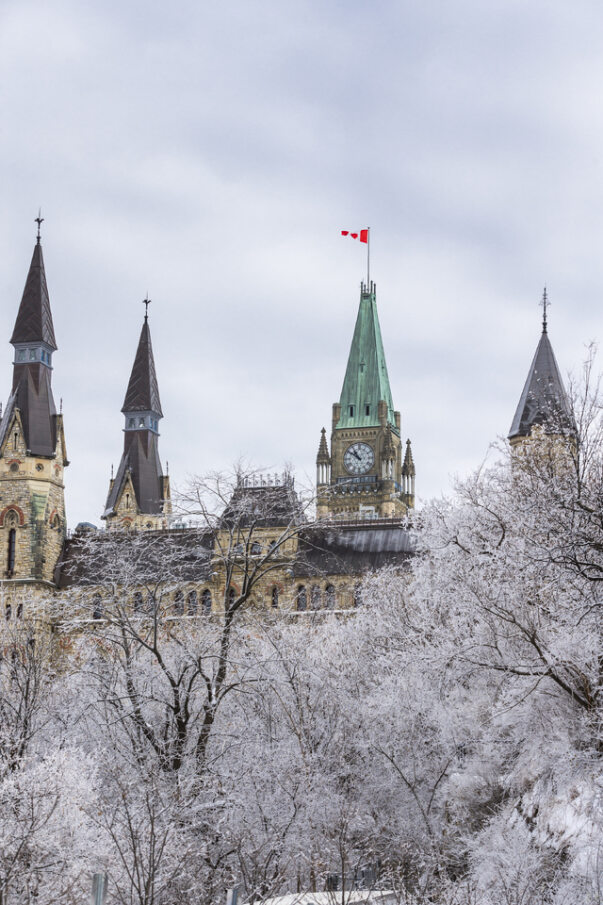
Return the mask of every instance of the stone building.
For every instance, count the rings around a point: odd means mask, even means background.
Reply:
[[[161,607],[178,617],[224,609],[232,595],[243,595],[257,606],[294,613],[322,609],[344,609],[356,605],[363,575],[386,565],[404,567],[413,550],[407,517],[415,501],[415,468],[409,439],[403,446],[400,413],[395,411],[376,305],[375,284],[361,286],[359,309],[339,401],[334,404],[329,444],[323,427],[318,450],[315,512],[304,505],[296,493],[292,477],[241,476],[223,501],[223,506],[197,528],[177,528],[171,517],[170,483],[159,458],[159,421],[163,418],[147,313],[144,320],[122,409],[125,418],[123,454],[109,490],[103,514],[105,530],[80,525],[70,538],[67,534],[64,497],[64,469],[68,465],[62,415],[57,413],[52,392],[52,366],[57,347],[38,227],[38,235],[11,339],[15,351],[12,388],[0,425],[0,591],[6,619],[24,617],[37,601],[70,592],[74,584],[87,584],[94,600],[93,615],[101,615],[104,579],[116,580],[109,566],[109,553],[137,545],[136,555],[147,571],[139,574],[139,587],[130,587],[133,609],[144,605],[145,594],[155,597],[161,582]],[[573,429],[570,407],[547,332],[545,296],[543,330],[508,437],[514,446],[537,426],[554,435]]]
[[[93,596],[98,599],[104,576],[99,573],[98,550],[133,534],[150,551],[147,559],[157,571],[158,556],[168,553],[177,566],[167,581],[166,605],[178,614],[219,610],[229,595],[242,593],[250,574],[260,575],[251,595],[255,604],[291,611],[346,608],[357,603],[360,583],[365,572],[393,564],[403,566],[413,549],[405,517],[414,504],[415,471],[409,440],[403,453],[399,413],[394,408],[376,306],[375,285],[362,286],[359,310],[340,400],[334,405],[330,452],[323,429],[317,461],[316,513],[303,508],[290,477],[241,477],[215,521],[195,529],[176,527],[171,518],[170,483],[159,458],[159,421],[163,417],[147,313],[144,321],[124,401],[124,447],[116,476],[112,476],[102,517],[106,526],[102,532],[83,524],[69,537],[66,530],[63,473],[67,463],[62,415],[56,412],[51,390],[52,358],[57,349],[39,233],[11,341],[15,349],[13,388],[0,425],[0,537],[1,591],[11,617],[32,601],[51,594],[60,595],[79,582],[99,585]],[[142,588],[131,605],[140,604]]]

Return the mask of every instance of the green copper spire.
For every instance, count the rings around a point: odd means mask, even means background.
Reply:
[[[387,405],[387,421],[397,433],[393,403],[376,305],[376,287],[372,281],[369,288],[363,283],[361,288],[360,304],[340,399],[341,413],[337,428],[371,427],[379,425],[378,403],[383,400]]]

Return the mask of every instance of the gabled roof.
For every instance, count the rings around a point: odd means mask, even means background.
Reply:
[[[134,363],[123,405],[121,411],[125,413],[130,412],[150,411],[162,417],[162,414],[149,326],[147,317],[145,316]]]
[[[379,426],[378,403],[383,400],[387,403],[387,421],[395,428],[394,409],[376,305],[376,295],[375,284],[371,283],[369,290],[363,283],[361,290],[360,304],[340,399],[341,415],[337,427],[343,428],[352,427]],[[365,414],[368,405],[369,415]]]
[[[57,349],[45,272],[41,245],[38,240],[34,250],[23,294],[10,343],[14,344],[44,342],[53,350]]]
[[[551,433],[560,433],[573,430],[574,424],[569,402],[549,338],[545,326],[535,353],[521,397],[508,435],[509,439],[522,436],[527,436],[535,425],[544,425]]]

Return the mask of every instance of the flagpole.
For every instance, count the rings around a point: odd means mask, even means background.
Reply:
[[[370,292],[370,227],[367,230],[367,291]]]

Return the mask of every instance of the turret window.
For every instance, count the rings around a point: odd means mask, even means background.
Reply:
[[[25,350],[21,349],[20,348],[17,352],[17,361],[21,362],[25,361],[26,353],[25,355]]]
[[[367,404],[365,406],[365,415],[368,416],[370,415],[370,406],[371,405]]]
[[[135,424],[135,422],[133,418],[129,418],[128,425],[129,428],[134,428]]]
[[[30,349],[29,352],[29,360],[31,361],[35,361],[36,359],[36,350],[34,349]]]
[[[354,417],[354,405],[350,405],[349,408],[349,413],[350,417]]]

